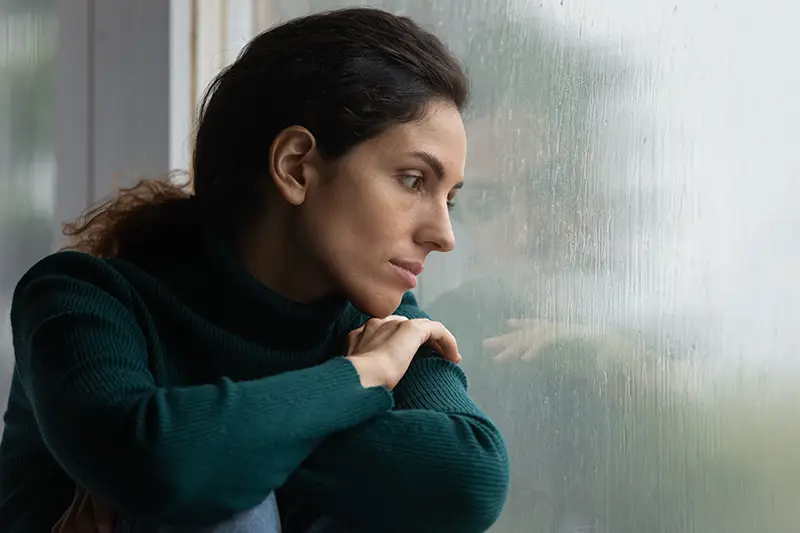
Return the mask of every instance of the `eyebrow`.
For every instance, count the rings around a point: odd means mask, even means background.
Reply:
[[[444,166],[440,159],[431,153],[423,151],[415,151],[408,154],[410,156],[421,160],[431,168],[439,180],[444,179],[445,173]],[[452,189],[461,189],[464,184],[463,180],[454,185]]]

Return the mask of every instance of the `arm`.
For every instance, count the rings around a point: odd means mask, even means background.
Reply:
[[[396,410],[379,416],[360,426],[339,433],[327,438],[289,480],[286,489],[290,495],[314,504],[319,512],[339,519],[348,525],[362,531],[464,533],[485,532],[498,517],[506,496],[509,472],[506,448],[498,430],[466,395],[466,378],[459,368],[423,347],[394,392]],[[425,315],[406,298],[398,313],[414,318]]]
[[[392,408],[391,396],[384,388],[364,389],[352,364],[340,357],[316,367],[252,381],[236,383],[224,378],[213,384],[176,388],[158,387],[148,367],[149,344],[129,307],[125,305],[127,287],[105,263],[75,254],[55,254],[34,267],[18,286],[12,308],[12,323],[18,371],[45,444],[70,478],[132,519],[161,524],[214,522],[257,504],[282,483],[326,436],[363,422]]]

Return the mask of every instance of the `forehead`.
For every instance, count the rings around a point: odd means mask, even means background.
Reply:
[[[424,117],[420,120],[395,125],[379,136],[367,142],[384,154],[400,155],[416,152],[424,152],[433,156],[441,162],[444,169],[446,178],[460,181],[463,177],[467,154],[467,144],[465,128],[461,115],[454,106],[443,103],[432,103]]]

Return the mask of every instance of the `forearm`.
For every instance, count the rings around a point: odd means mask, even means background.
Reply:
[[[341,358],[320,366],[253,381],[236,383],[224,378],[213,384],[181,388],[158,388],[131,369],[107,367],[102,371],[105,376],[113,375],[114,391],[86,385],[109,377],[91,376],[88,368],[51,382],[52,372],[33,371],[36,377],[28,380],[28,394],[32,399],[38,427],[50,452],[74,481],[133,519],[168,525],[172,523],[211,523],[253,506],[277,489],[326,436],[356,425],[392,408],[391,396],[385,389],[363,389],[351,364]]]
[[[450,363],[437,359],[418,361],[396,391],[397,410],[383,415],[357,427],[328,437],[287,481],[286,492],[305,501],[314,502],[318,511],[336,518],[359,530],[365,531],[470,533],[486,531],[497,518],[504,502],[508,483],[508,463],[504,442],[496,428],[467,398],[460,371],[447,369]],[[438,393],[429,391],[426,378],[433,372],[437,375]]]
[[[289,475],[327,435],[355,425],[389,409],[392,404],[385,391],[356,389],[360,384],[337,362],[326,367],[284,375],[277,379],[238,383],[222,380],[218,384],[182,389],[161,389],[135,403],[126,413],[109,410],[104,424],[98,417],[93,429],[103,435],[112,435],[117,425],[119,440],[104,438],[94,445],[96,454],[86,454],[99,436],[88,427],[82,432],[72,428],[45,434],[50,446],[69,473],[75,473],[74,479],[134,517],[156,518],[164,524],[192,521],[209,522],[257,504],[282,484]],[[293,404],[280,397],[280,390],[304,390],[305,400]],[[332,403],[327,393],[340,387],[343,378],[353,387],[350,395],[337,395],[338,402]],[[279,384],[265,381],[284,381]]]
[[[327,435],[355,426],[392,408],[392,396],[384,388],[364,389],[354,366],[341,357],[315,367],[244,382],[234,382],[221,376],[212,384],[175,388],[160,386],[150,369],[152,346],[130,305],[128,290],[105,265],[79,254],[62,254],[43,261],[23,278],[15,292],[11,316],[17,375],[32,408],[37,428],[49,452],[75,482],[130,517],[160,523],[215,520],[257,504],[282,483]]]

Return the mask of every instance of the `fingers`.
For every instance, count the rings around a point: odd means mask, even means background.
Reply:
[[[393,315],[382,319],[374,318],[369,320],[361,327],[349,333],[347,338],[348,356],[358,351],[359,343],[370,338],[374,341],[382,336],[386,341],[398,334],[407,335],[413,331],[412,336],[407,338],[403,343],[409,345],[410,356],[419,348],[426,343],[446,359],[456,363],[460,363],[461,359],[455,338],[449,330],[441,323],[425,319],[410,319],[403,316]],[[407,332],[401,334],[401,328]]]
[[[442,323],[425,319],[416,319],[409,322],[410,325],[417,328],[421,336],[421,341],[420,345],[427,344],[432,346],[446,359],[457,364],[462,360],[455,337],[452,334]]]
[[[541,346],[536,348],[527,350],[520,358],[524,361],[530,361],[537,358],[542,352]]]
[[[493,357],[493,360],[498,363],[506,362],[510,360],[519,359],[519,350],[515,347],[510,347],[503,350]]]
[[[518,339],[518,335],[515,333],[510,333],[486,339],[483,342],[483,346],[486,348],[495,349],[499,349],[504,348],[513,343]]]
[[[509,333],[483,340],[483,347],[498,352],[493,356],[493,360],[499,363],[511,360],[520,359],[530,359],[539,351],[546,339],[547,335],[540,335],[534,336],[530,334],[521,335],[519,331]]]
[[[557,338],[553,335],[546,335],[534,340],[529,340],[522,342],[515,342],[507,343],[499,353],[493,357],[493,360],[499,363],[514,360],[530,361],[537,358],[541,354],[544,347],[557,341]]]
[[[405,321],[410,320],[406,317],[397,315],[391,315],[384,318],[372,318],[367,321],[363,326],[356,331],[362,330],[363,331],[370,331],[368,332],[376,331],[384,326],[388,323],[396,321]]]
[[[360,328],[352,331],[347,335],[346,340],[346,353],[348,356],[353,354],[358,345],[358,342],[364,330],[363,326]]]
[[[351,331],[348,335],[348,341],[356,341],[362,334],[376,334],[381,329],[394,322],[407,321],[407,317],[395,315],[392,315],[382,319],[376,318],[371,318],[363,325],[355,330]]]
[[[535,319],[511,319],[506,322],[508,327],[514,331],[483,340],[483,347],[497,352],[493,359],[497,362],[503,362],[511,360],[533,360],[540,354],[543,347],[558,340],[559,336],[558,325]]]
[[[434,352],[446,359],[458,365],[461,362],[462,358],[459,351],[458,357],[455,359],[448,359],[445,355],[445,349],[439,342],[435,341],[429,341],[425,344],[432,348]]]
[[[444,350],[443,349],[441,345],[436,341],[429,341],[427,344],[436,352],[439,354],[442,354]]]
[[[393,315],[382,319],[373,318],[364,323],[362,326],[348,333],[346,339],[347,355],[352,355],[359,345],[359,342],[366,332],[368,335],[375,335],[378,331],[389,323],[403,321],[408,319],[402,316]]]

